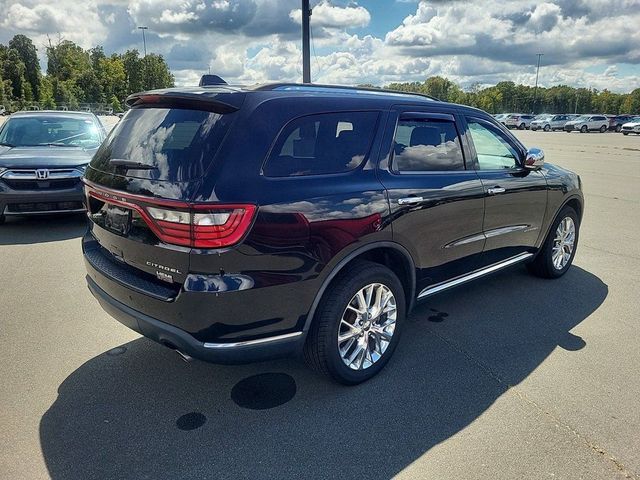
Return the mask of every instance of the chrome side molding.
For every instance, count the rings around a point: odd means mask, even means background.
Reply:
[[[291,339],[302,335],[304,333],[300,331],[281,335],[275,336],[252,340],[236,342],[226,343],[204,343],[204,348],[213,349],[226,349],[247,347],[257,345],[289,339]]]
[[[533,253],[522,253],[515,256],[472,272],[423,289],[416,298],[420,299],[460,285],[470,281],[500,270],[507,267],[521,262],[533,257]]]

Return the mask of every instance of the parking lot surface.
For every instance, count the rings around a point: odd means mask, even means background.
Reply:
[[[555,282],[529,276],[523,266],[434,297],[413,312],[395,356],[380,375],[360,387],[340,387],[309,371],[298,361],[288,360],[241,366],[218,366],[199,362],[183,363],[176,354],[141,337],[107,316],[86,289],[79,238],[85,229],[83,217],[8,220],[0,229],[0,337],[4,353],[0,368],[0,479],[173,478],[480,478],[583,479],[640,478],[640,274],[640,137],[611,134],[516,132],[526,145],[544,148],[548,160],[580,173],[587,199],[575,267]]]

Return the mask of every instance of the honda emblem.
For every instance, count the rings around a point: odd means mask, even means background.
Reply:
[[[49,175],[49,170],[47,169],[38,169],[34,172],[36,173],[36,178],[39,180],[44,180],[48,179]]]

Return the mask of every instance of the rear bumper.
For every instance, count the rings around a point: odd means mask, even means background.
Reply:
[[[11,215],[45,215],[63,213],[77,213],[86,211],[83,204],[84,196],[80,183],[75,187],[71,189],[44,191],[22,190],[14,190],[9,188],[0,181],[0,214]]]
[[[213,363],[228,364],[237,364],[255,362],[296,355],[301,352],[304,340],[303,332],[296,332],[253,340],[237,342],[221,343],[215,343],[201,342],[185,331],[144,314],[129,307],[110,296],[95,283],[88,275],[87,277],[88,288],[106,312],[121,323],[150,339],[198,359]]]

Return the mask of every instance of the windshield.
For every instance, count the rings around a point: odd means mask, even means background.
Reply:
[[[99,147],[102,137],[99,129],[92,119],[84,117],[75,118],[50,116],[29,116],[27,117],[13,117],[7,121],[0,132],[0,143],[16,147],[41,146],[49,145],[65,147],[78,147],[90,149]]]
[[[572,121],[578,122],[587,121],[591,118],[588,116],[581,116],[576,118]]]

